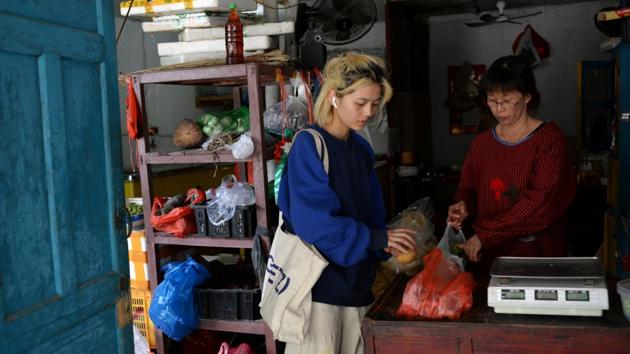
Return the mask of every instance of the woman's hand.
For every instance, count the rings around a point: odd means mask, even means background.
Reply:
[[[480,262],[481,258],[480,252],[482,248],[481,241],[476,234],[469,238],[466,243],[457,245],[460,248],[464,250],[468,259],[473,262]]]
[[[387,230],[387,235],[388,243],[385,251],[395,256],[408,252],[416,247],[415,236],[416,231],[411,229],[405,228],[399,228],[395,229]]]
[[[468,215],[466,204],[463,200],[459,202],[452,205],[448,209],[448,213],[447,222],[451,224],[454,229],[459,230],[461,229],[462,224]]]

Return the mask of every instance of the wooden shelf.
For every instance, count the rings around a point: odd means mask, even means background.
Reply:
[[[230,332],[254,334],[266,334],[266,324],[261,320],[252,321],[240,320],[235,321],[225,320],[204,319],[200,319],[198,327],[200,329]]]
[[[199,234],[193,234],[183,238],[177,238],[172,234],[160,232],[155,233],[151,226],[150,219],[151,202],[153,198],[153,165],[187,164],[192,165],[203,164],[251,162],[254,188],[256,192],[256,214],[259,227],[267,227],[269,220],[266,195],[268,185],[265,162],[273,156],[273,151],[264,145],[263,115],[264,85],[275,83],[276,69],[280,69],[285,77],[289,77],[290,66],[281,67],[259,63],[244,63],[246,64],[211,66],[202,67],[162,68],[148,69],[130,74],[138,103],[142,112],[143,124],[142,138],[138,142],[140,182],[142,187],[143,203],[147,220],[146,229],[148,261],[149,265],[148,276],[152,287],[157,287],[160,280],[156,245],[174,245],[215,248],[253,248],[254,243],[253,238],[234,238],[210,237]],[[150,118],[146,114],[147,104],[145,94],[147,84],[162,84],[231,86],[235,87],[246,86],[249,94],[250,132],[255,147],[253,155],[246,159],[235,159],[228,149],[212,153],[201,149],[192,149],[168,152],[151,152],[148,129]],[[276,354],[276,345],[271,332],[263,321],[237,321],[204,319],[200,321],[198,328],[204,330],[256,334],[265,336],[265,347],[268,354]],[[156,338],[157,353],[162,354],[166,352],[164,337],[158,330]],[[270,241],[269,237],[262,237],[263,247],[269,249]],[[238,106],[240,90],[235,89],[233,99]]]
[[[223,65],[203,67],[159,69],[159,68],[132,73],[133,81],[142,84],[173,84],[196,85],[240,86],[247,86],[247,78],[248,70],[257,70],[260,75],[260,81],[263,85],[275,83],[275,70],[279,66],[268,65],[260,63],[244,63],[246,64]],[[287,65],[280,68],[287,78],[292,68]]]
[[[152,152],[146,153],[141,156],[148,164],[184,164],[207,163],[238,162],[246,162],[251,161],[251,158],[245,159],[235,159],[230,150],[223,150],[215,152],[210,152],[200,149],[196,149],[192,150],[183,150],[171,152]]]
[[[163,244],[189,246],[210,247],[233,248],[253,248],[253,238],[231,238],[211,237],[199,234],[191,234],[184,238],[178,238],[168,233],[158,233],[155,234],[154,241],[155,244]]]

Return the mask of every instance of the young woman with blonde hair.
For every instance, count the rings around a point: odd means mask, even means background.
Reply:
[[[313,305],[307,334],[302,344],[288,343],[284,353],[344,353],[364,353],[359,323],[374,299],[371,289],[380,253],[400,254],[415,248],[414,230],[404,229],[387,230],[385,222],[386,212],[383,204],[382,193],[374,168],[374,154],[368,142],[357,134],[392,96],[392,89],[385,76],[384,63],[377,57],[349,52],[328,61],[323,72],[324,81],[314,111],[317,124],[313,126],[324,138],[329,157],[329,170],[326,174],[311,134],[299,134],[293,142],[278,194],[278,205],[283,214],[286,229],[316,247],[329,263],[312,290]]]

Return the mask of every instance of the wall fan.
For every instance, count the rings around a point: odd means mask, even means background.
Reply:
[[[506,5],[504,1],[499,1],[495,4],[498,10],[498,14],[494,15],[488,12],[481,13],[479,17],[480,22],[466,23],[465,24],[470,27],[478,27],[496,24],[501,23],[506,23],[521,24],[521,23],[513,20],[534,16],[537,15],[542,14],[542,11],[527,14],[518,16],[509,16],[504,13],[505,7]]]
[[[319,0],[313,6],[306,9],[305,13],[308,18],[309,28],[320,31],[323,35],[325,44],[330,45],[341,45],[353,42],[365,35],[372,27],[376,21],[377,17],[377,11],[376,6],[373,0]]]

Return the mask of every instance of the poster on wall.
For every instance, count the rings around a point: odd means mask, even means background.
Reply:
[[[479,83],[486,70],[485,64],[474,65],[467,61],[465,61],[460,65],[447,66],[448,94],[445,104],[449,109],[449,131],[450,135],[477,134],[482,130],[482,125],[484,113],[480,109],[477,98],[479,91]]]

